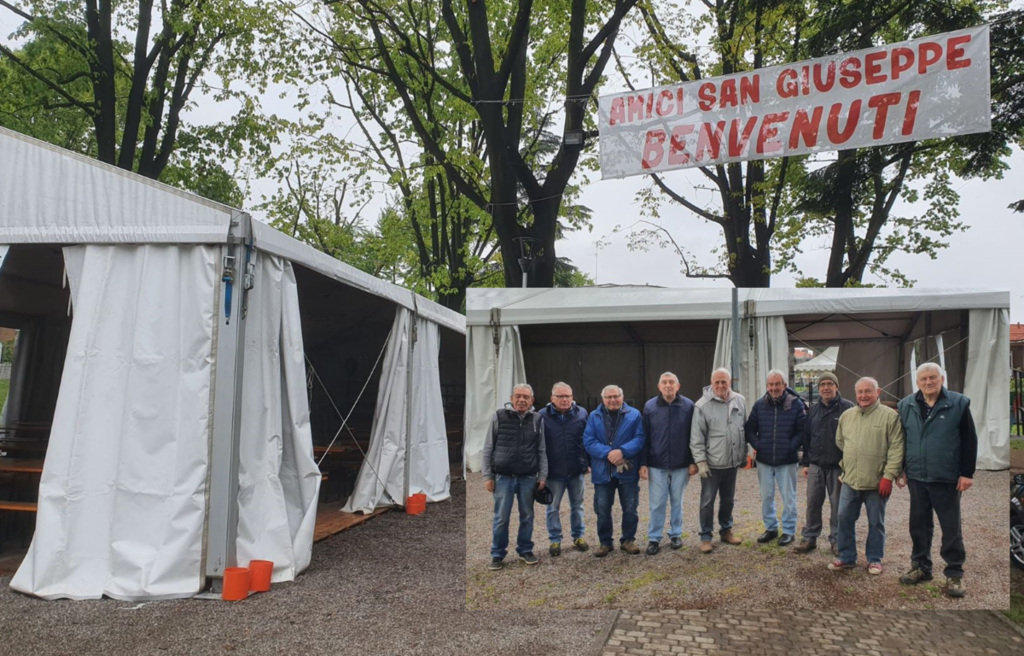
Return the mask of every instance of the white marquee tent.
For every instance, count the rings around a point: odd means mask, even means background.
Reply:
[[[275,561],[273,581],[293,580],[309,563],[321,476],[314,458],[307,362],[337,394],[363,381],[373,410],[369,444],[347,509],[364,512],[421,491],[434,502],[449,498],[449,459],[441,381],[464,380],[464,320],[460,315],[402,288],[360,272],[250,218],[245,214],[0,128],[0,324],[20,329],[11,396],[3,417],[4,425],[52,420],[39,492],[36,530],[26,558],[10,583],[15,590],[45,598],[155,599],[191,596],[219,579],[225,567],[259,558]]]
[[[467,381],[465,466],[474,472],[480,469],[484,436],[493,411],[508,401],[513,383],[527,381],[534,387],[537,407],[546,403],[552,383],[563,380],[573,387],[576,401],[591,410],[599,404],[601,387],[614,383],[624,388],[627,403],[638,405],[656,394],[659,373],[670,370],[680,378],[681,394],[697,399],[715,367],[732,367],[732,289],[669,289],[629,286],[576,289],[515,289],[475,290],[467,299]],[[866,374],[879,379],[885,401],[891,403],[914,391],[911,370],[918,362],[937,361],[947,370],[947,387],[969,395],[979,435],[978,467],[1003,470],[1009,466],[1009,292],[988,290],[862,289],[738,289],[740,336],[734,388],[750,400],[765,394],[765,375],[772,367],[789,371],[792,347],[806,346],[818,349],[839,345],[836,370],[841,392],[851,397],[855,379]]]

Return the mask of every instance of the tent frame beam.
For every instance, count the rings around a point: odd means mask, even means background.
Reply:
[[[250,215],[237,211],[232,217],[227,243],[223,246],[221,263],[223,275],[216,309],[217,321],[213,413],[207,503],[208,507],[205,541],[204,576],[212,580],[214,593],[220,589],[225,568],[237,565],[236,546],[238,523],[239,456],[246,320],[244,314],[246,289],[245,250],[252,247],[252,228]],[[229,318],[225,313],[224,298],[229,283],[233,288]],[[227,282],[229,274],[233,281]]]

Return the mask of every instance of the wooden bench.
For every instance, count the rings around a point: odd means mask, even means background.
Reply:
[[[0,501],[0,511],[31,512],[37,512],[37,503],[33,502],[11,501],[4,501]]]

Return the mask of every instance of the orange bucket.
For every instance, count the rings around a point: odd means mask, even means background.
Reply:
[[[421,493],[412,495],[407,498],[406,509],[407,514],[416,515],[423,513],[426,507],[426,495]]]
[[[249,566],[251,573],[251,580],[249,590],[255,592],[265,592],[270,590],[273,568],[273,562],[265,560],[251,560]]]
[[[233,567],[224,569],[222,593],[222,599],[228,601],[234,601],[246,599],[249,594],[251,574],[249,568],[239,567]]]

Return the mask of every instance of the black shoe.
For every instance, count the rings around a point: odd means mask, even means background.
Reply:
[[[534,565],[538,563],[538,559],[534,555],[532,552],[527,552],[519,555],[519,559],[523,562],[528,565]]]
[[[651,541],[648,545],[646,550],[646,554],[650,556],[656,555],[659,553],[660,549],[659,543]]]
[[[778,546],[782,547],[787,546],[793,543],[795,539],[794,535],[788,534],[783,534],[777,542]]]
[[[489,566],[489,570],[493,571],[497,571],[502,569],[504,565],[503,559],[495,557],[493,557]]]
[[[778,537],[778,534],[777,530],[766,530],[757,538],[757,542],[763,544],[768,542]]]
[[[672,537],[670,539],[671,545],[671,549],[676,550],[680,549],[682,546],[682,541],[680,537]]]

